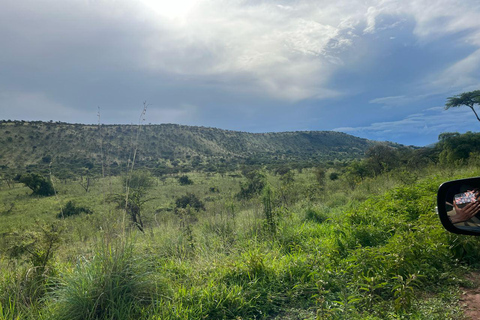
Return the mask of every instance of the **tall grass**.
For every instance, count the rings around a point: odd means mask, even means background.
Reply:
[[[7,262],[1,262],[11,271],[2,270],[3,278],[0,282],[1,315],[5,318],[88,319],[280,319],[296,318],[341,319],[454,319],[459,312],[454,303],[461,274],[476,264],[480,256],[479,239],[448,234],[442,228],[434,212],[436,188],[444,180],[480,174],[476,167],[463,167],[453,170],[431,167],[418,172],[417,177],[399,172],[364,180],[353,192],[341,178],[319,186],[311,172],[298,173],[292,186],[299,195],[296,201],[284,201],[282,192],[277,192],[282,185],[275,176],[268,176],[271,192],[249,200],[238,201],[233,196],[239,189],[239,180],[191,173],[194,185],[182,186],[172,177],[148,191],[148,197],[156,197],[144,207],[146,234],[123,236],[121,214],[103,205],[99,186],[94,186],[87,200],[84,191],[69,190],[70,185],[58,185],[60,192],[82,204],[89,200],[95,214],[66,219],[66,240],[56,256],[55,266],[58,271],[44,287],[48,293],[34,305],[28,306],[2,292],[20,292],[21,286],[14,280],[22,276]],[[198,213],[195,220],[183,225],[173,208],[176,197],[191,191],[205,201],[207,211]],[[48,199],[24,199],[44,211],[50,204]],[[117,192],[121,187],[121,179],[112,179]],[[22,194],[17,190],[9,190],[11,198]],[[35,213],[32,208],[25,208],[28,216]],[[213,184],[221,193],[210,192]],[[5,222],[16,221],[7,216]]]
[[[59,319],[79,320],[102,319],[133,319],[138,317],[141,313],[142,308],[154,302],[157,292],[157,283],[153,282],[145,260],[135,256],[133,245],[129,242],[117,241],[113,243],[102,243],[96,251],[94,256],[89,259],[79,259],[74,269],[63,276],[55,293],[55,310],[52,318]]]

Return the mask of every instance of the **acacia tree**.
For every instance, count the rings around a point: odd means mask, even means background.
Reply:
[[[379,144],[371,147],[366,151],[366,163],[368,168],[376,175],[386,172],[397,166],[398,156],[396,153],[394,148],[387,145]]]
[[[25,174],[21,176],[20,181],[22,183],[26,186],[32,190],[34,195],[45,196],[50,196],[55,194],[55,192],[52,181],[36,173],[28,173],[30,174]]]
[[[475,91],[460,93],[462,94],[457,95],[447,98],[447,102],[445,106],[446,110],[453,107],[459,107],[464,105],[470,108],[474,113],[478,121],[480,121],[480,118],[474,108],[475,104],[480,105],[480,90],[475,90]]]

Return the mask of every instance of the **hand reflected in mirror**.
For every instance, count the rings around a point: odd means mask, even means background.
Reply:
[[[453,206],[455,212],[453,215],[449,216],[452,223],[456,223],[463,222],[467,221],[473,218],[480,210],[480,202],[475,199],[474,202],[471,202],[467,204],[462,208],[459,207],[454,201]],[[452,206],[452,204],[447,203],[447,204]]]

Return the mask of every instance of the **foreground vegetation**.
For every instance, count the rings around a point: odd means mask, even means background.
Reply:
[[[134,165],[139,145],[135,140],[131,145],[133,158],[118,166],[104,155],[98,162],[76,164],[68,175],[48,154],[39,166],[2,167],[0,190],[0,319],[405,319],[463,319],[458,303],[459,285],[468,286],[463,274],[476,268],[480,257],[479,242],[476,238],[452,235],[442,229],[434,210],[436,189],[445,180],[480,175],[480,134],[443,133],[434,147],[419,149],[379,144],[372,145],[363,159],[316,162],[312,159],[299,166],[292,166],[286,160],[249,162],[248,157],[241,163],[218,160],[218,170],[211,170],[206,164],[215,157],[198,158],[197,166],[184,167],[185,163],[169,162],[170,170]],[[11,163],[7,153],[3,159]]]
[[[2,185],[0,192],[0,249],[2,253],[0,264],[0,319],[401,319],[462,319],[458,304],[459,284],[468,285],[461,276],[475,266],[480,257],[479,242],[476,238],[453,235],[443,230],[435,213],[435,194],[439,184],[448,179],[480,175],[478,167],[473,161],[448,165],[434,164],[415,170],[389,170],[352,180],[352,169],[339,176],[331,169],[286,170],[277,174],[265,171],[248,171],[226,174],[200,173],[159,178],[140,170],[128,177],[93,178],[87,191],[85,181],[52,179],[56,195],[47,197],[31,195],[33,190],[19,183]],[[125,205],[125,183],[130,184],[129,201],[138,207]],[[351,167],[360,169],[367,162]]]

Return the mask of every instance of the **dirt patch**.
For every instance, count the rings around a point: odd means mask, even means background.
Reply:
[[[480,319],[480,272],[473,272],[468,274],[466,278],[472,282],[472,286],[466,287],[460,287],[461,293],[460,303],[464,311],[465,315],[468,319]]]

